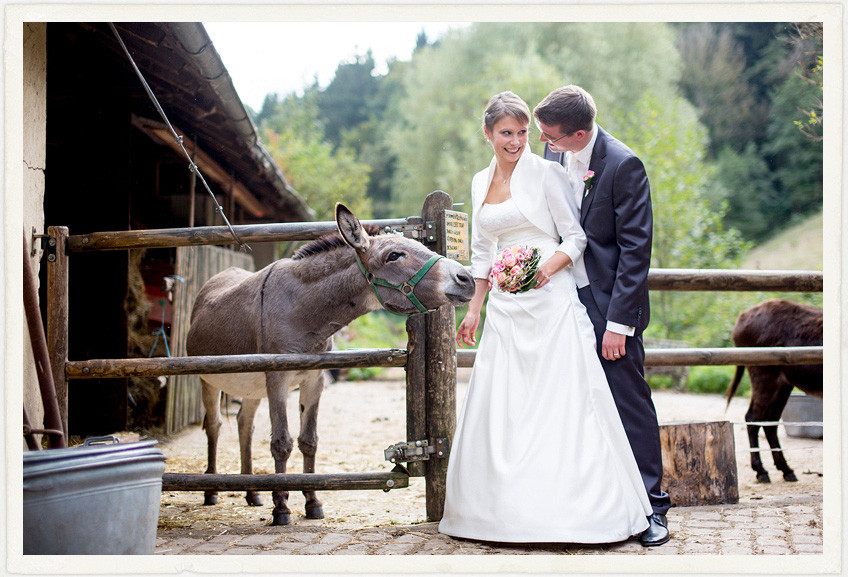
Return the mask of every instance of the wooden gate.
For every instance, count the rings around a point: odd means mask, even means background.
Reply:
[[[108,232],[69,236],[66,227],[51,227],[57,249],[48,262],[48,324],[54,327],[49,345],[63,423],[67,424],[67,379],[81,379],[140,376],[172,376],[177,384],[169,394],[169,430],[187,420],[196,419],[201,408],[194,391],[198,374],[283,370],[405,366],[409,393],[407,400],[409,443],[409,449],[397,446],[390,452],[396,469],[385,473],[236,475],[206,475],[164,474],[163,490],[315,490],[394,489],[408,486],[408,476],[425,476],[428,518],[440,519],[444,500],[448,440],[453,436],[456,414],[455,382],[456,374],[455,313],[450,304],[428,314],[415,317],[406,325],[411,339],[407,350],[389,349],[334,351],[318,354],[238,355],[206,357],[184,357],[185,337],[191,312],[191,302],[175,305],[174,346],[177,357],[167,357],[73,361],[67,359],[67,291],[68,255],[86,251],[178,247],[177,273],[188,284],[177,292],[184,299],[192,299],[206,278],[231,264],[253,269],[238,253],[208,246],[235,243],[229,228],[219,226],[176,229]],[[461,214],[452,212],[452,198],[439,190],[427,196],[421,217],[362,221],[417,239],[440,254],[451,256],[450,243],[464,235],[453,233],[449,242],[446,228],[448,219],[455,223]],[[287,223],[233,226],[241,241],[248,243],[276,241],[309,240],[338,229],[335,221],[310,223]],[[411,471],[398,464],[409,460]]]

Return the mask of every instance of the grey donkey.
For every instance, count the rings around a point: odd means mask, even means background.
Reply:
[[[469,272],[458,262],[436,255],[421,243],[398,234],[369,234],[349,208],[337,203],[335,214],[339,232],[326,235],[301,247],[292,258],[281,259],[254,273],[233,266],[207,280],[195,300],[186,344],[188,355],[318,353],[330,350],[332,335],[356,318],[382,306],[395,313],[411,314],[449,304],[456,306],[466,303],[474,296],[475,282]],[[300,421],[298,446],[303,455],[303,473],[314,473],[318,439],[317,420],[319,401],[325,384],[326,370],[298,370],[261,373],[202,375],[202,396],[206,414],[204,421],[208,442],[208,473],[215,474],[217,441],[222,421],[219,408],[221,391],[243,399],[237,418],[242,474],[252,474],[251,440],[255,414],[262,398],[268,397],[271,425],[271,448],[276,473],[284,473],[294,445],[287,422],[286,404],[288,393],[299,387]],[[287,504],[288,491],[273,491],[273,525],[289,525],[291,512]],[[306,518],[324,518],[322,504],[313,491],[304,492]],[[249,505],[262,505],[259,495],[251,490],[246,497]],[[205,505],[217,504],[217,492],[205,492]]]

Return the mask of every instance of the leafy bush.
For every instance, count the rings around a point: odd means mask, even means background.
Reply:
[[[346,375],[346,381],[365,381],[375,379],[382,373],[383,369],[382,367],[355,367],[349,369]]]
[[[673,386],[671,376],[667,375],[653,375],[645,377],[651,389],[655,391],[660,390],[667,390],[672,389]]]
[[[735,375],[736,366],[695,366],[690,369],[687,389],[691,392],[698,393],[725,394],[730,383]],[[750,389],[750,381],[746,370],[735,396],[748,396]]]
[[[405,349],[407,345],[405,318],[382,311],[375,311],[356,319],[334,337],[335,346],[340,350],[386,348],[398,348]],[[350,368],[346,377],[348,381],[359,380],[369,380],[377,377],[382,373],[383,367]]]
[[[693,366],[690,370],[686,390],[692,393],[725,395],[728,386],[732,380],[736,370],[736,366]],[[668,375],[651,375],[647,380],[652,390],[656,391],[669,390],[673,389],[672,377]],[[746,371],[735,395],[736,396],[750,396],[750,380]]]

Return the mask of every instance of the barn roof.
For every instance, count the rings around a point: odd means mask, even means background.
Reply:
[[[203,176],[225,167],[232,172],[236,197],[253,221],[272,222],[314,220],[314,212],[288,182],[261,142],[257,129],[236,91],[231,78],[202,24],[194,22],[177,23],[137,22],[133,23],[115,23],[115,27],[171,123],[187,136],[183,141],[189,149],[196,137],[198,149],[207,155],[207,170],[201,162],[197,162]],[[90,24],[91,29],[131,72],[132,66],[107,24]],[[134,119],[134,124],[164,144],[174,147],[174,140],[156,119]],[[132,71],[135,82],[129,81],[127,86],[133,99],[150,99],[143,87]]]

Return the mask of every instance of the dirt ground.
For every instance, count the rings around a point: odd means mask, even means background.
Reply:
[[[321,400],[317,473],[385,472],[394,466],[384,460],[383,449],[405,440],[405,386],[402,369],[384,370],[382,380],[334,383],[326,389]],[[786,457],[799,479],[797,483],[785,483],[766,452],[763,460],[772,477],[770,485],[757,483],[751,467],[744,421],[748,400],[737,396],[725,414],[725,399],[719,395],[699,395],[669,392],[655,392],[654,399],[660,422],[729,420],[734,423],[740,502],[766,502],[792,495],[823,496],[823,441],[818,439],[788,437],[783,426],[778,429]],[[292,523],[304,526],[316,525],[352,529],[371,526],[408,525],[426,521],[424,479],[413,477],[409,487],[386,492],[375,490],[322,492],[319,496],[324,503],[325,520],[304,519],[304,499],[301,493],[291,493]],[[262,493],[264,506],[248,507],[242,493],[220,492],[218,506],[204,507],[202,493],[166,491],[162,493],[159,529],[190,528],[200,530],[252,526],[259,531],[270,524],[272,504],[270,493]],[[198,424],[167,439],[160,439],[160,446],[167,459],[165,472],[202,473],[206,467],[206,437]],[[219,444],[218,473],[236,473],[240,472],[235,405],[225,417]],[[263,402],[257,414],[254,436],[254,473],[274,473],[269,447],[270,431],[267,403]],[[297,436],[297,391],[290,395],[288,410],[293,437]],[[460,407],[465,394],[469,369],[459,369],[457,397]],[[288,466],[291,473],[302,473],[301,457],[296,447]],[[761,447],[767,445],[761,433]]]

